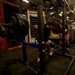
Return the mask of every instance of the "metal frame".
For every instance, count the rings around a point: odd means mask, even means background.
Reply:
[[[38,0],[38,2],[39,2],[37,6],[38,18],[39,34],[39,42],[40,48],[39,46],[40,60],[40,75],[47,75],[45,67],[45,55],[43,49],[44,51],[44,28],[43,24],[44,26],[43,17],[43,0]],[[64,75],[68,75],[70,71],[75,60],[75,57],[67,55],[65,55],[65,50],[64,41],[64,37],[65,31],[64,33],[65,27],[65,22],[66,24],[65,18],[66,14],[65,13],[66,9],[65,8],[66,5],[65,0],[63,0],[64,4],[63,5],[63,19],[62,17],[63,21],[63,49],[62,54],[58,53],[56,53],[62,56],[68,57],[68,58],[72,59],[67,69],[64,74]],[[39,73],[31,67],[28,65],[27,60],[27,55],[26,48],[22,42],[23,57],[23,61],[21,60],[20,60],[24,65],[25,63],[26,67],[30,69],[35,73],[39,75]],[[22,0],[20,0],[20,1],[21,1]]]
[[[44,49],[44,28],[43,24],[44,26],[43,13],[43,0],[38,0],[39,4],[38,2],[37,9],[38,19],[38,23],[39,29],[38,27],[39,31],[39,47],[40,59],[40,67],[41,75],[44,75],[46,71],[45,68],[45,55],[43,51]]]
[[[63,29],[62,42],[62,52],[64,56],[65,52],[65,46],[64,42],[65,38],[64,39],[65,34],[65,30],[66,20],[66,12],[65,14],[66,10],[66,5],[65,0],[63,0],[63,10],[62,8],[63,12],[62,18],[63,22],[62,25]]]
[[[27,68],[31,69],[34,73],[42,75],[46,74],[45,71],[45,56],[43,51],[44,49],[44,25],[43,27],[44,23],[42,19],[43,19],[43,0],[39,0],[39,2],[37,6],[38,15],[38,19],[39,31],[39,38],[40,36],[39,41],[39,45],[41,46],[39,46],[40,60],[40,73],[39,73],[32,68],[27,64],[27,55],[26,48],[22,42],[23,57],[23,62],[21,59],[20,61],[24,64],[25,64]],[[22,8],[21,5],[20,8]],[[23,2],[21,2],[21,3],[22,3]],[[21,0],[20,0],[20,1],[21,1]]]
[[[22,59],[18,59],[21,63],[24,64],[27,68],[34,72],[34,73],[38,75],[43,75],[43,74],[41,74],[41,71],[40,72],[36,70],[33,67],[31,67],[32,65],[29,64],[27,60],[27,47],[26,47],[28,45],[24,44],[24,41],[22,43],[23,60]],[[43,65],[43,63],[42,64],[40,63],[40,65]],[[40,66],[41,68],[43,68]],[[41,70],[41,69],[40,69]],[[44,72],[44,71],[43,72]]]

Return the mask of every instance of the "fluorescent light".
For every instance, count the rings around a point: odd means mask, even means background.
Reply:
[[[24,2],[29,3],[29,1],[27,0],[23,0]]]
[[[66,13],[69,14],[69,12]]]
[[[54,14],[54,12],[51,12],[50,15]]]
[[[68,15],[66,18],[69,19]]]
[[[54,7],[49,8],[52,10],[53,8]]]
[[[59,16],[62,16],[61,12],[60,14],[59,12]]]
[[[61,13],[62,14],[63,14],[62,10]]]

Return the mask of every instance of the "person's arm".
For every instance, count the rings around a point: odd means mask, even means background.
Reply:
[[[65,34],[68,34],[68,25],[65,25]]]

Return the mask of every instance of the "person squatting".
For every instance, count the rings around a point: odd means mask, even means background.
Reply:
[[[59,25],[53,22],[47,22],[44,27],[44,41],[45,41],[45,44],[47,46],[47,51],[49,53],[49,56],[52,56],[55,49],[54,48],[55,48],[55,42],[59,42],[60,46],[62,46],[62,41],[58,41],[56,40],[56,41],[50,40],[50,38],[55,38],[56,39],[56,38],[62,38],[62,28],[59,27],[61,25]],[[38,33],[38,25],[34,25],[35,36],[36,36],[35,43],[39,43],[39,33]],[[69,41],[69,37],[67,38],[67,36],[64,37],[66,42],[65,42],[67,47],[69,47],[69,43],[68,42]],[[37,61],[39,62],[40,61],[40,56],[38,51],[38,57],[37,58],[38,58]],[[68,34],[68,29],[65,30],[65,34]],[[58,26],[58,29],[54,28]],[[55,26],[55,25],[57,25]],[[61,26],[62,27],[62,26]],[[60,29],[59,28],[60,28]],[[59,30],[58,29],[59,29]]]

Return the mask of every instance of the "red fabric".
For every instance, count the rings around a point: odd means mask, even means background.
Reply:
[[[0,38],[0,53],[7,52],[8,48],[7,44],[7,40],[6,37],[4,38]],[[3,5],[4,4],[0,3],[0,23],[5,23],[4,18],[4,16]]]
[[[6,37],[4,38],[0,38],[0,53],[7,52],[8,50],[7,41]]]
[[[5,21],[4,20],[4,16],[3,5],[4,4],[0,3],[0,23],[4,23]]]

